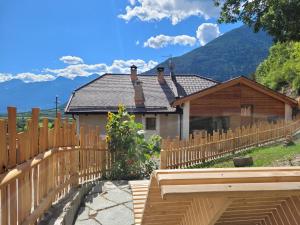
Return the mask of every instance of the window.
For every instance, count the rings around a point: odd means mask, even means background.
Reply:
[[[242,105],[241,108],[241,116],[250,117],[252,117],[253,113],[253,105]]]
[[[156,118],[146,118],[146,130],[156,130]]]

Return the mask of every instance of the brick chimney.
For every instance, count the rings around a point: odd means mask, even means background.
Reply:
[[[165,83],[164,74],[164,67],[157,67],[157,77],[158,81],[160,84],[164,84]]]
[[[134,87],[134,98],[136,107],[144,107],[144,103],[145,99],[144,97],[142,85],[142,81],[138,80],[137,80],[133,83]]]
[[[137,66],[133,65],[130,67],[131,71],[130,75],[131,79],[133,82],[138,80],[137,73]]]

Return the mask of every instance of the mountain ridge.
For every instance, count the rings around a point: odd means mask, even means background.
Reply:
[[[175,66],[174,73],[183,73],[196,74],[220,81],[224,81],[241,75],[248,76],[255,72],[256,68],[268,55],[268,51],[273,42],[271,37],[264,32],[253,33],[252,29],[244,25],[238,28],[232,30],[224,34],[205,45],[192,50],[180,56],[174,57],[172,58],[172,62]],[[165,67],[166,73],[170,73],[168,66],[170,58],[169,58],[144,74],[156,73],[156,69],[159,65]]]
[[[0,97],[1,95],[0,113],[6,113],[6,106],[16,106],[19,113],[20,112],[25,112],[29,111],[34,107],[38,107],[42,109],[50,109],[55,107],[55,97],[58,96],[59,98],[60,104],[65,104],[68,100],[73,90],[94,79],[101,76],[97,74],[93,74],[87,77],[77,77],[72,80],[64,77],[59,77],[52,81],[45,81],[41,82],[27,83],[21,80],[15,79],[8,81],[0,83]]]

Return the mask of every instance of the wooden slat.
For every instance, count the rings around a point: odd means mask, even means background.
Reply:
[[[6,122],[4,120],[0,120],[0,173],[4,172],[7,168],[8,164],[8,155],[6,139]]]
[[[133,198],[135,220],[135,224],[148,225],[172,224],[175,225],[227,225],[231,224],[246,225],[250,224],[275,225],[294,225],[299,224],[300,208],[300,184],[299,180],[300,176],[299,171],[300,167],[292,167],[290,168],[245,168],[241,170],[235,168],[227,169],[210,169],[178,170],[159,170],[152,174],[149,186],[136,182],[131,183]],[[232,178],[236,179],[234,183],[228,183]],[[295,177],[289,181],[291,175]]]
[[[162,141],[162,146],[160,162],[160,169],[168,169],[183,168],[213,160],[227,155],[239,151],[247,150],[258,146],[268,144],[280,140],[288,135],[292,135],[300,130],[300,119],[295,120],[290,122],[283,121],[278,121],[275,123],[261,122],[248,126],[239,127],[234,130],[229,130],[225,133],[224,131],[215,131],[211,134],[203,133],[205,134],[195,134],[193,138],[192,137],[187,140],[167,139]]]
[[[106,158],[102,156],[107,154],[106,146],[100,136],[99,127],[90,127],[83,132],[84,138],[82,146],[78,146],[78,135],[76,131],[75,121],[71,125],[68,118],[62,122],[60,113],[54,122],[54,129],[48,129],[48,118],[43,118],[41,128],[39,125],[39,108],[32,109],[32,118],[28,119],[26,129],[17,134],[16,125],[16,108],[12,107],[8,107],[8,117],[7,122],[0,119],[0,224],[36,224],[42,215],[53,203],[66,195],[72,186],[76,186],[89,180],[98,178],[105,173],[108,167]],[[84,152],[84,162],[79,160],[79,152]],[[83,179],[79,180],[81,176],[78,175],[83,173]]]

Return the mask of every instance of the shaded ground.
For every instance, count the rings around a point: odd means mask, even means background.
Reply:
[[[115,182],[107,181],[102,185],[98,183],[90,193],[86,196],[84,204],[80,209],[76,220],[74,224],[77,225],[133,225],[134,223],[133,213],[132,196],[131,191],[129,188],[128,182],[124,181]]]
[[[237,156],[242,156],[247,155],[253,157],[254,167],[281,166],[300,166],[300,143],[298,140],[294,145],[286,147],[281,144],[275,146],[263,147],[256,148],[245,152],[233,155],[228,156],[224,158],[221,158],[211,162],[206,163],[202,165],[196,166],[194,167],[209,168],[219,168],[234,167],[232,159]]]

